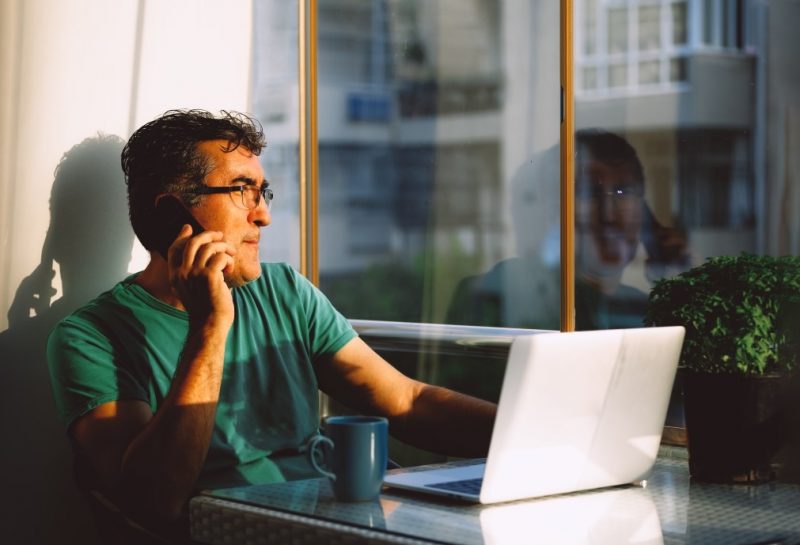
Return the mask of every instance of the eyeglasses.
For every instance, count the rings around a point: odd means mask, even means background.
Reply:
[[[193,191],[195,193],[201,195],[228,193],[235,206],[242,209],[253,210],[258,206],[263,198],[269,208],[275,195],[267,182],[259,186],[251,185],[240,185],[220,187],[202,186]]]
[[[576,198],[588,200],[591,199],[601,201],[606,196],[621,200],[633,200],[643,197],[643,188],[639,185],[624,185],[618,186],[608,189],[601,184],[576,184],[575,194]]]

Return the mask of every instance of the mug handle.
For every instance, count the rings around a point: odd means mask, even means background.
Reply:
[[[321,467],[317,461],[317,447],[320,443],[324,443],[332,449],[334,448],[334,444],[332,440],[325,436],[321,435],[316,435],[309,440],[307,444],[306,451],[309,463],[313,466],[315,470],[324,476],[334,480],[336,479],[335,474]]]

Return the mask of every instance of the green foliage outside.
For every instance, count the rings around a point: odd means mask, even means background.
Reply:
[[[650,294],[645,324],[652,326],[683,325],[687,330],[681,358],[681,365],[691,370],[711,373],[754,374],[782,373],[795,369],[800,359],[800,256],[773,257],[743,254],[739,256],[724,256],[709,258],[706,263],[676,276],[657,282]]]
[[[429,244],[427,249],[412,257],[409,263],[398,259],[386,262],[372,263],[360,271],[337,276],[321,276],[320,287],[339,311],[350,319],[380,320],[419,323],[443,323],[454,290],[459,280],[465,276],[477,273],[480,257],[464,249],[455,236],[448,236],[438,249]]]
[[[414,322],[420,322],[422,311],[423,273],[416,267],[412,269],[397,263],[370,264],[363,272],[331,279],[321,278],[321,288],[340,312],[350,319],[361,319]]]

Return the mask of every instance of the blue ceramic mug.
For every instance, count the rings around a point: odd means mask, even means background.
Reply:
[[[308,443],[307,452],[309,462],[319,473],[331,479],[334,494],[339,501],[369,501],[379,496],[388,460],[388,422],[386,418],[369,416],[333,416],[325,419],[324,434],[313,437]],[[320,460],[324,460],[324,464],[320,464]]]

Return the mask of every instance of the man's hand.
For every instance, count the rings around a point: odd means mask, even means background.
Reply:
[[[229,327],[233,320],[234,310],[231,292],[225,281],[224,272],[234,267],[235,249],[223,241],[223,233],[216,231],[205,231],[192,237],[192,228],[185,224],[178,236],[171,246],[168,253],[169,280],[171,288],[179,298],[194,323],[202,323],[211,320]]]

